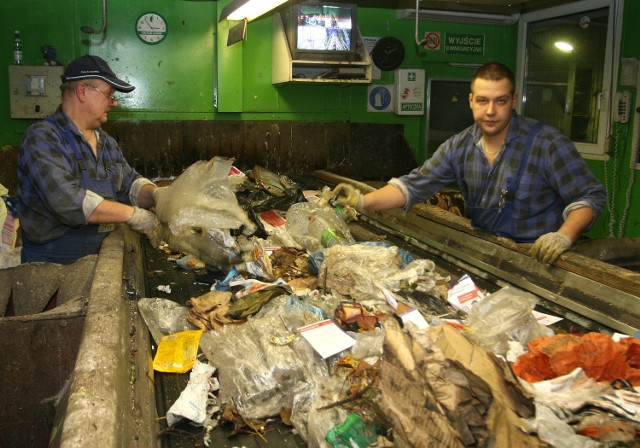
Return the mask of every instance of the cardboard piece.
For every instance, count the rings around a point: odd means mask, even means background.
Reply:
[[[534,413],[533,401],[524,391],[507,365],[493,354],[469,341],[461,331],[445,325],[419,330],[413,328],[409,331],[401,328],[395,319],[386,319],[384,325],[386,336],[381,374],[379,406],[383,414],[388,417],[397,436],[403,438],[409,446],[418,447],[437,446],[442,447],[475,446],[500,446],[539,447],[547,445],[536,436],[526,433],[526,425],[521,418],[530,418]]]

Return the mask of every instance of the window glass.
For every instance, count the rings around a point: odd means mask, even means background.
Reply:
[[[548,13],[545,17],[525,16],[523,21],[525,32],[524,44],[526,49],[522,54],[526,55],[522,71],[521,114],[540,120],[559,129],[572,140],[583,154],[603,155],[607,131],[609,94],[612,64],[607,64],[611,54],[610,6],[584,10],[578,10],[595,2],[577,2],[573,12],[564,7]]]

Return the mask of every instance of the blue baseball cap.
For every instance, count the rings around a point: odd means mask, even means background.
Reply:
[[[63,83],[66,82],[88,79],[101,79],[109,84],[116,90],[122,92],[131,92],[135,87],[118,78],[103,59],[94,55],[84,55],[70,62],[67,66],[61,78]]]

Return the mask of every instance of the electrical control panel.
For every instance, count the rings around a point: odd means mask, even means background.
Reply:
[[[61,79],[64,70],[64,66],[47,66],[9,65],[9,88],[10,112],[11,118],[24,119],[34,119],[43,118],[55,112],[61,101],[61,93],[60,89]]]

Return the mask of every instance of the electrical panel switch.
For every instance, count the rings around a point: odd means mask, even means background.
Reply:
[[[64,70],[64,66],[45,66],[9,65],[10,110],[11,118],[26,119],[34,119],[43,118],[55,112],[61,101],[61,93],[60,89],[61,79]]]

